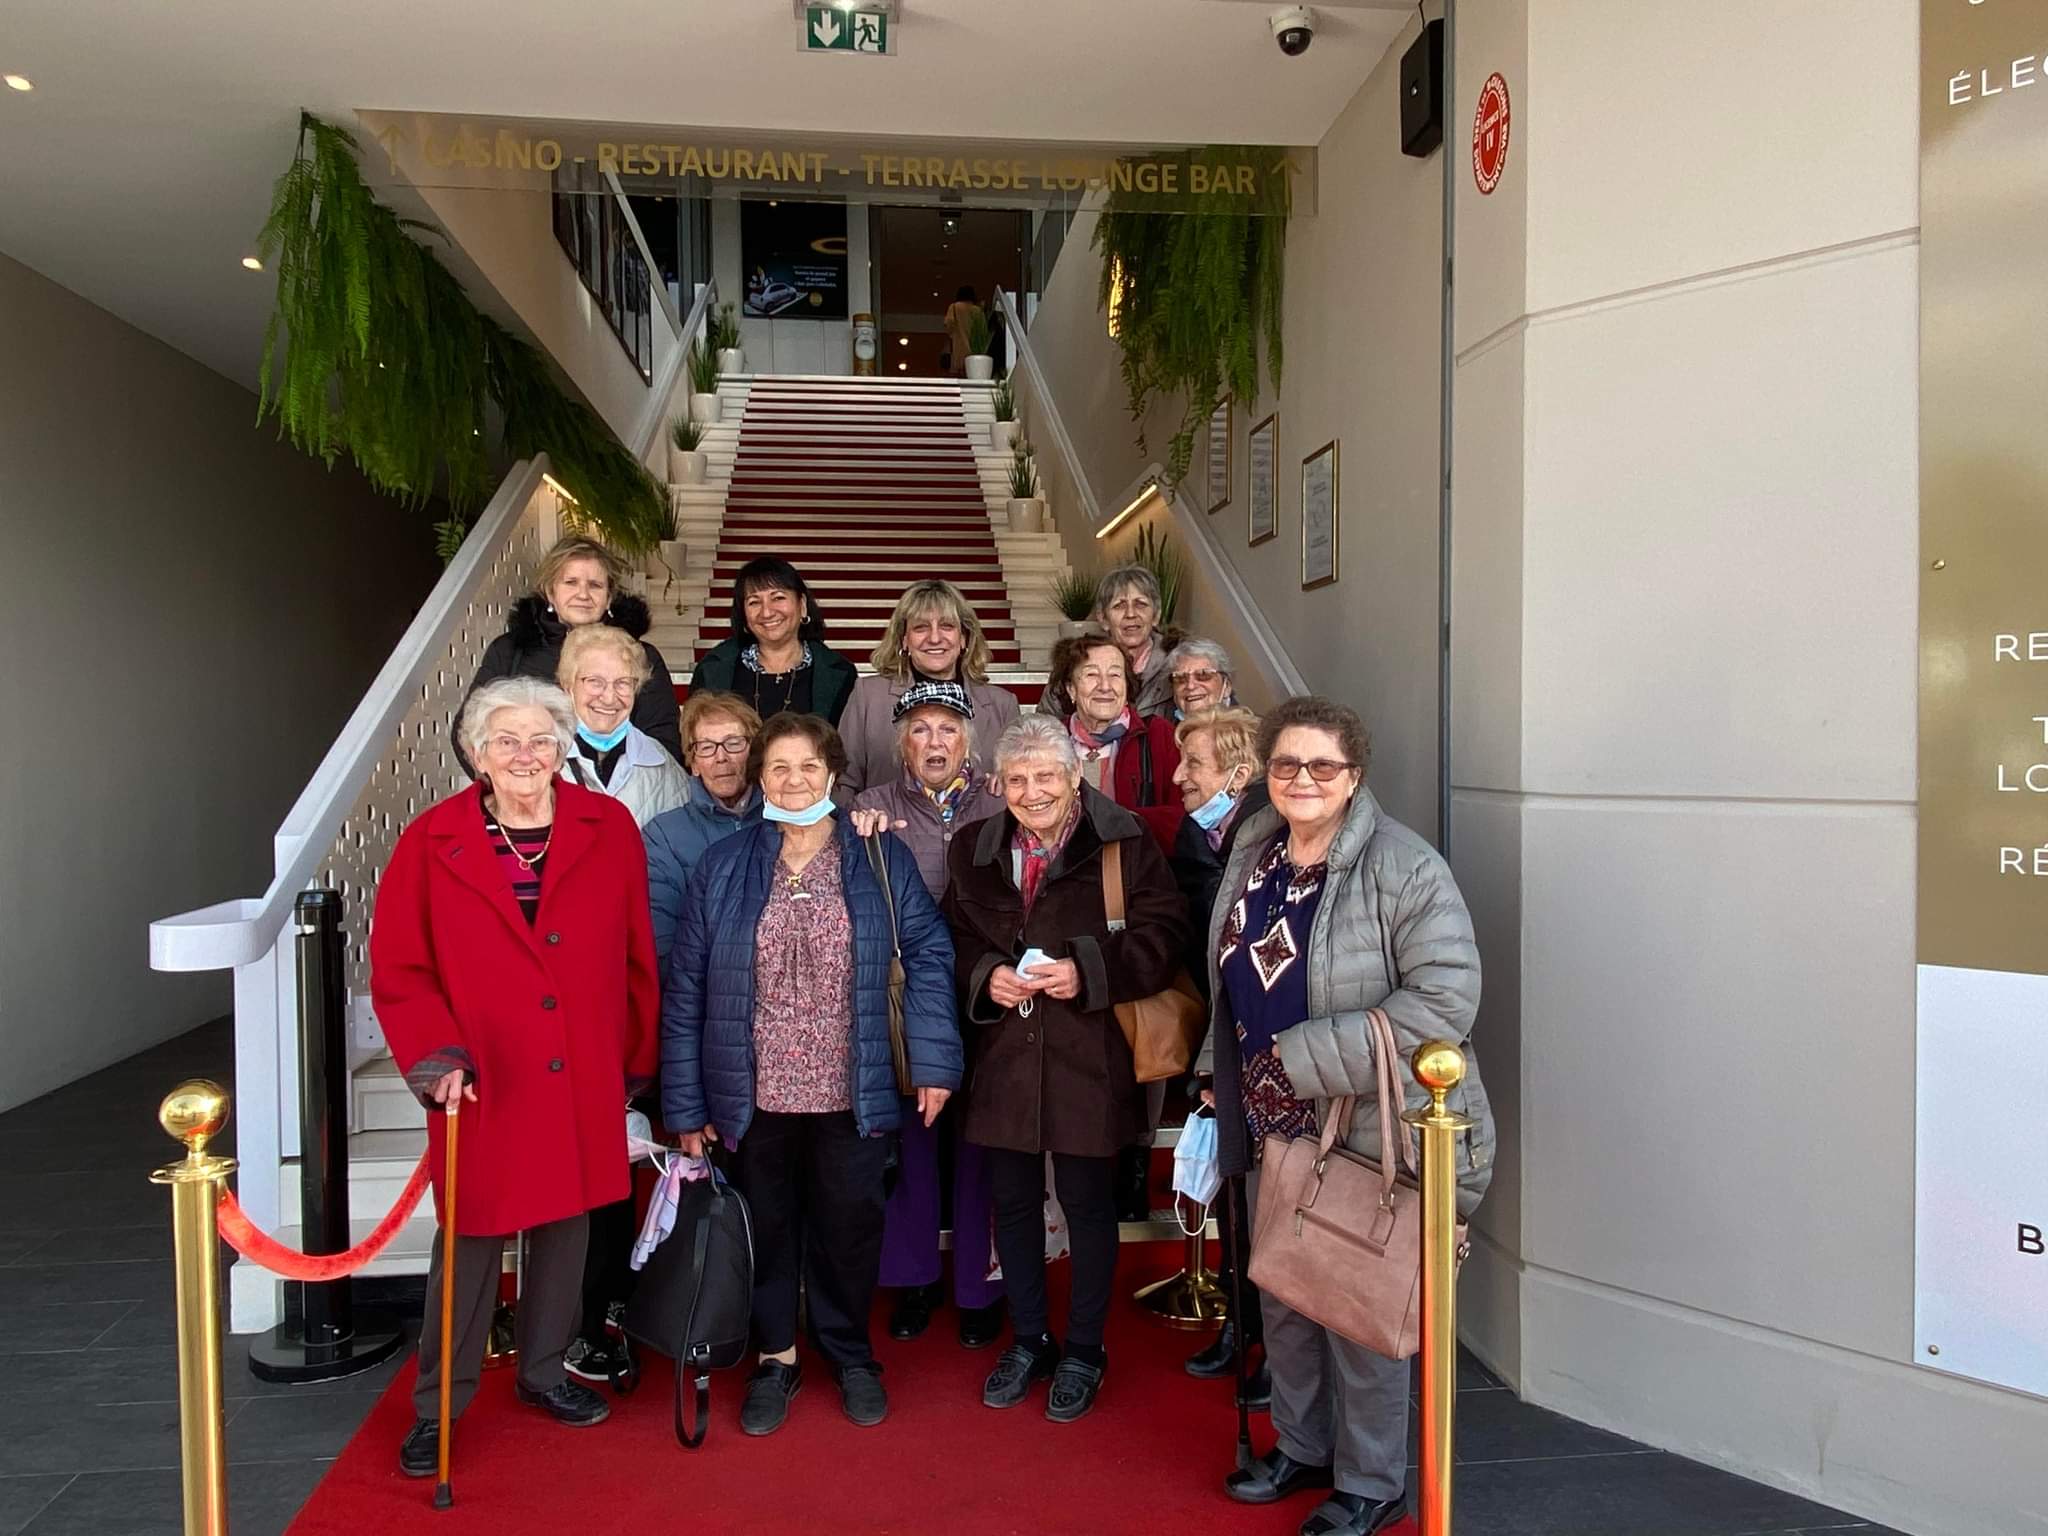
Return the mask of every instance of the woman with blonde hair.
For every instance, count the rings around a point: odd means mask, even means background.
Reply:
[[[642,829],[656,816],[686,802],[690,796],[689,779],[675,758],[631,721],[632,703],[649,678],[643,646],[622,630],[594,623],[571,631],[563,644],[556,681],[572,702],[577,720],[573,750],[561,766],[561,773],[586,788],[610,795],[626,806]]]
[[[620,629],[640,643],[648,671],[633,700],[631,722],[680,762],[682,753],[678,729],[678,707],[668,667],[657,649],[643,640],[652,623],[646,601],[622,590],[628,568],[611,548],[585,535],[569,534],[558,540],[543,556],[536,569],[531,593],[513,605],[505,632],[488,646],[470,688],[471,695],[486,682],[514,675],[555,682],[563,644],[571,631],[598,622]]]
[[[970,776],[984,783],[990,774],[994,743],[1022,709],[1011,691],[988,682],[990,650],[981,624],[964,595],[951,581],[932,579],[913,583],[898,601],[883,640],[872,655],[874,674],[858,681],[838,726],[849,762],[841,786],[852,792],[895,781],[903,771],[896,721],[897,704],[907,690],[920,681],[956,683],[964,688],[972,705],[976,747],[969,759]]]

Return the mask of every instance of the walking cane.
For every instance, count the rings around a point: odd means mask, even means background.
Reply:
[[[1229,1320],[1235,1331],[1234,1362],[1238,1426],[1237,1465],[1240,1470],[1249,1469],[1254,1459],[1249,1431],[1247,1358],[1250,1346],[1243,1303],[1243,1271],[1247,1248],[1239,1242],[1241,1215],[1245,1199],[1243,1175],[1233,1175],[1227,1183],[1225,1207],[1228,1229],[1226,1239],[1230,1244],[1231,1288]]]
[[[456,1270],[456,1247],[457,1152],[461,1088],[457,1086],[446,1102],[446,1120],[442,1248],[443,1254],[440,1329],[439,1375],[438,1480],[432,1501],[436,1510],[451,1508],[453,1503],[450,1475],[453,1304]]]

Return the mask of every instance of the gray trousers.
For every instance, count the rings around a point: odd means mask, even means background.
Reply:
[[[1299,1463],[1333,1466],[1336,1489],[1377,1502],[1400,1497],[1406,1484],[1410,1363],[1389,1359],[1337,1335],[1290,1308],[1269,1293],[1261,1293],[1265,1349],[1272,1380],[1272,1417],[1279,1449]],[[1249,1205],[1257,1210],[1259,1174],[1255,1169],[1246,1180]]]
[[[563,1354],[578,1328],[588,1231],[587,1213],[528,1229],[520,1299],[516,1311],[517,1381],[532,1392],[545,1392],[564,1382]],[[506,1236],[458,1236],[455,1240],[456,1272],[453,1296],[451,1414],[459,1417],[475,1394],[499,1290]],[[445,1232],[435,1232],[418,1350],[419,1367],[414,1396],[416,1415],[422,1419],[437,1419],[440,1372],[440,1324]]]

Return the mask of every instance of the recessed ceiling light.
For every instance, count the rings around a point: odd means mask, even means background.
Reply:
[[[899,371],[908,371],[908,362],[898,362]]]
[[[18,92],[28,92],[34,89],[33,83],[26,77],[16,74],[9,74],[4,77],[5,84],[10,88]]]
[[[244,268],[253,271],[261,271],[263,267],[262,261],[253,255],[243,257],[241,263]]]
[[[907,335],[899,338],[899,345],[906,347],[910,345],[910,339]]]

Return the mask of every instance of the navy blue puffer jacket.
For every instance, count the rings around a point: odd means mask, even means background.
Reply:
[[[755,1111],[754,1049],[756,928],[767,899],[781,843],[781,827],[756,819],[704,853],[688,885],[664,980],[661,1095],[664,1121],[672,1131],[695,1131],[710,1123],[729,1147],[742,1138]],[[963,1076],[963,1053],[957,1025],[952,939],[909,850],[890,833],[881,838],[895,902],[904,970],[904,1026],[913,1085],[957,1089]],[[887,994],[891,952],[888,909],[863,845],[844,817],[834,823],[855,943],[853,1109],[863,1136],[898,1130],[902,1120],[889,1039]]]

